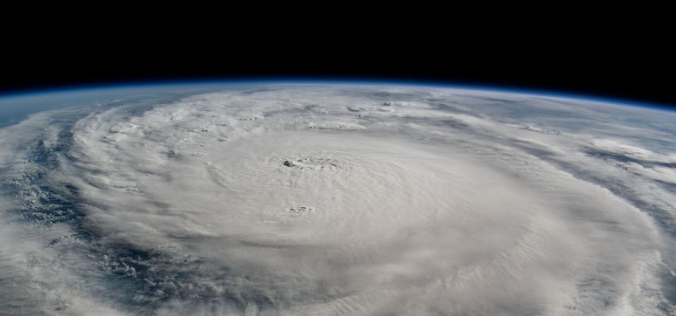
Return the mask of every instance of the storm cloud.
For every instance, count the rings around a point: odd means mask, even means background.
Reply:
[[[216,90],[155,103],[80,106],[36,114],[22,122],[0,129],[2,198],[0,208],[0,308],[5,314],[131,315],[621,315],[674,313],[676,166],[674,113],[583,101],[494,92],[398,86],[268,85],[252,88]]]

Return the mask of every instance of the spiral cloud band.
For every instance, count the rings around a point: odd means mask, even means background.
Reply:
[[[493,92],[402,86],[268,85],[263,87],[229,88],[147,103],[116,101],[109,104],[89,104],[36,114],[17,124],[0,129],[3,192],[0,233],[0,309],[7,314],[137,315],[672,315],[674,311],[674,213],[676,206],[676,166],[674,113],[575,100]]]

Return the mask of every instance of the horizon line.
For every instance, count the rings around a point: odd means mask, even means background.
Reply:
[[[676,112],[676,104],[672,105],[663,103],[625,99],[573,92],[567,92],[560,90],[552,90],[533,88],[522,88],[485,84],[473,84],[436,80],[431,80],[376,78],[328,77],[300,78],[260,77],[253,78],[249,77],[236,78],[225,77],[221,78],[201,78],[136,80],[70,84],[48,87],[20,89],[0,92],[0,99],[28,97],[38,95],[99,90],[128,89],[135,88],[173,86],[222,85],[253,84],[305,84],[310,85],[314,84],[355,85],[378,85],[383,86],[387,85],[455,89],[522,94],[545,97],[588,101],[593,102],[654,109],[672,112]]]

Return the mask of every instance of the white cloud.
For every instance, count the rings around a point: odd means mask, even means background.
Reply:
[[[525,96],[439,89],[307,86],[277,89],[250,94],[237,91],[197,95],[130,116],[131,105],[89,115],[71,126],[45,123],[55,136],[61,127],[72,131],[72,145],[56,153],[60,168],[49,170],[44,184],[56,187],[67,183],[77,188],[78,204],[85,217],[76,227],[64,222],[49,240],[85,231],[93,236],[76,246],[59,241],[56,248],[40,255],[59,263],[37,262],[39,273],[53,273],[56,287],[30,291],[31,281],[21,281],[27,296],[58,293],[65,287],[81,289],[62,299],[66,312],[82,315],[89,307],[132,314],[153,310],[161,314],[232,314],[239,313],[325,315],[352,314],[529,314],[626,315],[659,311],[669,304],[660,290],[646,291],[661,285],[657,274],[669,260],[670,241],[653,214],[637,207],[638,201],[659,205],[658,210],[669,216],[675,198],[669,189],[654,190],[655,180],[674,184],[675,171],[667,166],[643,166],[634,162],[612,163],[587,154],[589,149],[642,161],[671,163],[669,154],[595,136],[592,131],[551,133],[566,128],[532,115],[521,123],[496,119],[496,112],[518,121],[517,111],[572,111],[583,107],[585,116],[593,117],[594,109]],[[34,130],[49,113],[7,131],[5,157],[16,155],[18,147],[40,135],[20,138],[15,131]],[[21,240],[27,234],[15,222],[4,222],[8,240]],[[24,255],[46,246],[38,244],[16,248],[13,242],[1,242],[0,247]],[[435,103],[453,104],[464,113],[448,112]],[[117,292],[112,281],[136,289],[128,293]],[[110,293],[87,290],[108,288]],[[498,108],[502,97],[506,108]]]

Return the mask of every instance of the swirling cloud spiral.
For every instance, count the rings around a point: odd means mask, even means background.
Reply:
[[[149,96],[104,100],[38,113],[0,130],[2,196],[0,207],[0,314],[15,315],[656,315],[673,315],[676,297],[674,240],[676,203],[676,113],[651,109],[521,94],[426,87],[269,84],[172,93],[170,97]]]

